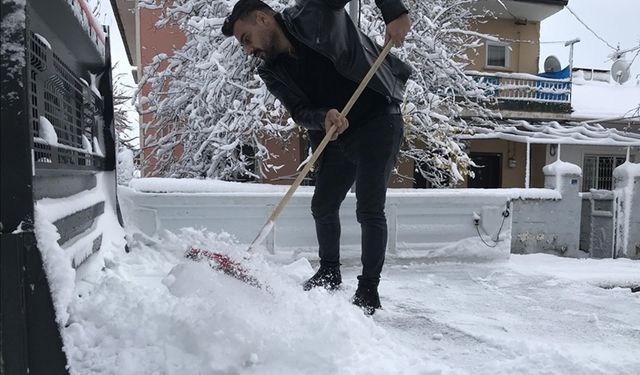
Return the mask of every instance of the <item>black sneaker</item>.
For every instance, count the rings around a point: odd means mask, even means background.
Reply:
[[[320,266],[317,272],[309,279],[303,284],[304,291],[308,291],[316,287],[322,287],[328,290],[333,290],[338,289],[342,281],[341,276],[340,270],[339,266],[330,267],[326,266]]]
[[[378,280],[374,281],[366,280],[358,277],[359,280],[358,287],[352,299],[352,303],[357,306],[361,308],[365,314],[369,315],[373,315],[375,312],[375,310],[381,308],[380,300],[377,288],[379,282]]]

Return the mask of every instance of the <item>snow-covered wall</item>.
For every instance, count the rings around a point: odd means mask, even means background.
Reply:
[[[509,253],[535,253],[542,252],[573,257],[612,257],[612,252],[600,234],[612,232],[599,219],[612,221],[613,208],[605,215],[600,196],[594,198],[597,202],[588,201],[585,207],[589,216],[588,227],[583,228],[586,246],[580,247],[583,199],[589,198],[578,191],[582,170],[573,163],[556,162],[545,167],[545,189],[389,189],[386,210],[389,229],[389,255],[401,258],[464,259],[482,259],[502,257]],[[240,243],[250,244],[288,187],[260,184],[244,184],[205,180],[147,178],[132,180],[129,187],[120,187],[120,199],[128,232],[141,232],[152,238],[164,230],[177,231],[186,227],[205,228],[214,232],[232,233]],[[266,240],[266,247],[272,252],[290,251],[314,254],[317,247],[313,223],[309,207],[314,188],[301,186],[277,221],[273,232]],[[640,247],[640,207],[637,190],[640,185],[636,164],[629,163],[616,171],[618,201],[620,224],[628,229],[619,230],[627,246],[618,252],[618,256],[637,257]],[[348,194],[341,210],[343,255],[356,259],[360,252],[360,229],[355,217],[355,194]],[[491,248],[499,231],[501,241],[496,249]],[[503,223],[503,213],[508,206],[510,215]],[[602,244],[601,251],[592,246],[595,242]],[[474,218],[479,218],[479,228],[474,227]]]
[[[615,187],[614,193],[616,214],[614,223],[616,236],[615,247],[615,256],[622,256],[634,259],[640,259],[640,164],[634,163],[628,161],[615,169],[613,174]]]
[[[583,167],[584,167],[584,159],[586,155],[612,156],[613,155],[623,157],[627,154],[627,147],[603,146],[595,146],[591,145],[587,147],[579,145],[570,145],[564,144],[560,146],[561,148],[561,160]],[[633,147],[630,151],[630,159],[632,162],[640,160],[640,147]],[[547,146],[546,159],[546,164],[550,164],[557,160],[557,155],[550,155],[549,146]],[[580,191],[582,191],[582,178],[578,182]]]
[[[512,189],[494,190],[472,189],[430,190],[392,189],[388,192],[386,211],[389,229],[389,256],[467,259],[486,259],[507,258],[510,252],[511,216],[504,218],[503,213],[511,200],[521,198],[558,199],[559,193],[546,189]],[[210,181],[155,179],[132,180],[131,187],[121,187],[119,193],[125,224],[129,231],[139,231],[153,237],[163,230],[176,231],[185,227],[205,228],[214,232],[227,232],[235,235],[240,243],[250,243],[284,194],[284,187],[246,184],[234,184]],[[315,254],[317,247],[314,225],[310,210],[312,188],[303,187],[293,197],[277,221],[272,235],[267,238],[266,247],[272,251],[291,251]],[[358,258],[360,254],[360,228],[355,216],[355,194],[348,194],[341,210],[343,257]],[[478,229],[474,226],[474,212],[480,217]],[[498,235],[500,240],[494,249],[495,240]],[[486,244],[479,238],[478,230]]]
[[[558,161],[544,167],[545,179],[545,188],[552,189],[561,195],[561,199],[555,200],[539,200],[534,199],[514,201],[514,210],[512,252],[517,253],[528,253],[543,252],[571,256],[578,256],[580,237],[580,222],[582,202],[579,193],[579,183],[582,170],[574,164]]]

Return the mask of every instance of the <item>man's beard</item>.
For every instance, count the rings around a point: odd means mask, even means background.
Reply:
[[[276,47],[276,34],[273,30],[266,38],[266,47],[263,49],[259,49],[254,52],[254,56],[258,57],[268,63],[272,62],[278,57],[280,53]]]

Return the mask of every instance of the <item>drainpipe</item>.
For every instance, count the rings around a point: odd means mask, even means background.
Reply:
[[[531,163],[530,156],[530,151],[531,153],[530,147],[530,143],[528,139],[527,138],[526,147],[526,160],[525,181],[525,188],[528,189],[530,188],[530,161]]]
[[[135,0],[134,16],[135,20],[135,40],[134,44],[135,52],[136,74],[136,83],[139,83],[143,72],[141,60],[141,48],[140,9],[138,0]],[[139,158],[141,174],[144,177],[144,161],[145,157],[144,154],[145,140],[144,127],[143,114],[138,114],[139,134],[140,153]],[[142,95],[142,91],[138,95]]]

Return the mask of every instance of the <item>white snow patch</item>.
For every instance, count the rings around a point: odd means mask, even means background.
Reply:
[[[577,165],[559,160],[556,160],[554,163],[544,166],[543,171],[544,175],[555,175],[559,176],[566,175],[582,175],[582,169]]]
[[[132,150],[122,147],[119,151],[117,157],[117,166],[118,178],[117,180],[119,185],[128,185],[133,178],[134,173],[135,169],[134,160],[133,161],[134,156]]]
[[[614,169],[613,173],[613,177],[618,179],[627,178],[632,179],[640,176],[640,163],[632,163],[627,161]]]
[[[264,193],[275,194],[286,193],[290,186],[253,183],[243,183],[214,180],[155,178],[140,178],[131,181],[130,187],[139,192],[152,193],[236,193],[240,194],[253,193]],[[402,196],[437,197],[444,199],[466,196],[489,197],[501,197],[515,199],[560,199],[561,195],[557,191],[550,189],[522,189],[518,188],[510,189],[403,189],[391,188],[387,190],[387,197]],[[312,194],[314,187],[300,186],[295,194]]]
[[[596,286],[612,286],[617,285],[622,286],[640,284],[640,262],[636,260],[624,259],[579,259],[559,257],[546,254],[538,254],[522,255],[512,254],[510,260],[510,268],[524,275],[545,275],[566,281],[572,281],[590,284]]]
[[[57,242],[61,237],[53,223],[43,214],[42,208],[36,205],[34,212],[34,219],[35,236],[41,253],[45,271],[51,292],[58,325],[62,327],[66,324],[69,318],[69,314],[67,308],[73,298],[73,293],[75,286],[75,271],[72,266],[71,259],[65,251],[59,246]]]
[[[634,84],[630,81],[623,85],[615,83],[611,83],[595,81],[586,81],[578,76],[573,79],[571,104],[574,111],[570,117],[580,120],[616,118],[630,115],[630,111],[640,105],[640,86]]]
[[[63,198],[44,198],[37,201],[35,206],[40,209],[40,215],[42,216],[48,221],[52,223],[67,216],[93,206],[98,203],[104,200],[104,190],[98,186],[92,189],[83,191],[77,194]]]
[[[39,116],[39,137],[41,138],[49,144],[53,146],[58,145],[58,137],[55,128],[47,118],[43,116]]]
[[[91,81],[89,86],[91,90],[97,97],[102,98],[102,96],[98,88],[98,86],[101,74],[97,74],[89,73],[90,77],[90,81]]]
[[[23,227],[25,225],[24,221],[21,221],[16,229],[12,232],[10,233],[15,234],[19,234],[24,232],[25,231]]]
[[[158,178],[143,178],[132,180],[130,186],[134,189],[141,192],[154,192],[199,193],[234,193],[245,192],[268,193],[286,192],[290,186],[284,185],[278,185],[230,182],[217,180],[180,179]],[[313,187],[299,187],[299,191],[304,191],[311,192]]]
[[[84,135],[82,135],[82,141],[83,149],[88,153],[93,153],[93,148],[91,143],[88,138]]]
[[[100,144],[97,138],[95,137],[93,137],[93,144],[94,154],[103,157],[105,156],[102,150],[101,149]]]
[[[314,272],[306,259],[243,258],[244,249],[227,234],[215,234],[186,228],[178,234],[166,232],[152,242],[130,242],[131,254],[113,254],[90,291],[70,303],[71,323],[64,329],[71,374],[193,374],[197,373],[274,374],[477,374],[600,373],[602,368],[617,373],[635,373],[640,367],[635,354],[638,350],[633,312],[639,301],[629,290],[595,288],[591,285],[615,285],[620,282],[640,282],[636,260],[579,260],[543,255],[514,255],[510,261],[481,265],[450,263],[425,264],[388,261],[380,287],[383,308],[370,319],[350,304],[359,267],[343,266],[343,290],[330,293],[323,290],[301,291],[300,283]],[[269,290],[255,288],[211,269],[206,263],[194,263],[183,258],[184,250],[194,245],[228,254],[242,263],[250,273],[269,285]]]
[[[34,33],[37,38],[49,49],[53,48],[51,46],[51,45],[47,39],[38,33]]]

